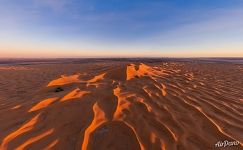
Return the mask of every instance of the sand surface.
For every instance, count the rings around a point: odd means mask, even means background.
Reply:
[[[80,149],[85,150],[155,150],[159,149],[178,150],[242,149],[243,137],[243,65],[239,64],[225,63],[179,62],[158,62],[104,61],[90,63],[44,64],[14,65],[0,65],[0,150],[24,149],[37,150],[43,149],[66,150]],[[232,141],[239,141],[240,145],[215,149],[216,142],[225,140]]]

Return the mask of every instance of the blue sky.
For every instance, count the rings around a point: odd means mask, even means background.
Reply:
[[[103,1],[99,0],[17,0],[0,0],[0,57],[139,57],[154,56],[169,57],[191,57],[214,56],[243,56],[243,0],[107,0]]]

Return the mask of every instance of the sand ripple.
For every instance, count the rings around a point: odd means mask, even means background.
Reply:
[[[11,149],[93,149],[108,150],[106,149],[127,150],[145,149],[143,150],[160,149],[176,150],[183,149],[213,149],[216,142],[225,140],[232,141],[240,141],[240,145],[231,148],[242,149],[243,137],[243,97],[242,93],[243,89],[243,71],[240,67],[232,64],[219,64],[171,63],[133,63],[97,64],[84,67],[85,71],[72,71],[68,74],[62,74],[53,78],[40,88],[31,96],[20,104],[17,96],[7,103],[2,98],[1,102],[1,122],[5,122],[0,127],[1,131],[0,136],[1,144],[0,149],[4,150]],[[55,92],[55,88],[63,88],[62,92]],[[50,74],[55,70],[54,68],[46,72]],[[8,98],[8,95],[1,94],[3,98]],[[10,84],[5,80],[6,84]]]

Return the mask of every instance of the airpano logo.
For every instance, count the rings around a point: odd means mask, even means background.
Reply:
[[[215,147],[223,147],[232,146],[236,146],[240,144],[240,142],[238,141],[231,141],[225,140],[223,141],[218,141],[215,145]]]

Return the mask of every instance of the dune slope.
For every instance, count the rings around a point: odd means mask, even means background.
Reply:
[[[113,150],[154,150],[165,149],[169,150],[192,149],[215,149],[215,144],[219,141],[240,141],[239,145],[232,147],[226,147],[222,149],[241,149],[243,142],[243,69],[242,65],[227,64],[176,62],[144,63],[132,62],[98,62],[91,64],[63,64],[41,65],[30,65],[26,68],[22,66],[3,68],[0,73],[0,80],[2,84],[0,88],[0,150],[17,149],[52,149]]]

